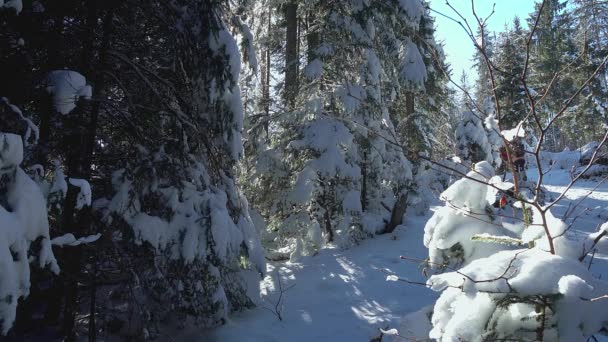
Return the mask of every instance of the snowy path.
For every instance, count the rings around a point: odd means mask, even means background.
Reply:
[[[282,322],[269,310],[259,307],[244,313],[233,315],[226,325],[212,331],[187,333],[176,339],[180,341],[367,341],[379,335],[378,328],[398,327],[401,317],[434,301],[439,296],[422,286],[412,285],[401,282],[387,282],[383,269],[414,281],[425,282],[416,264],[399,260],[400,254],[420,258],[426,258],[426,250],[422,243],[424,224],[429,217],[413,217],[403,226],[398,227],[394,234],[380,236],[364,241],[360,246],[344,251],[333,249],[322,250],[318,256],[305,258],[301,264],[275,263],[268,265],[268,276],[262,284],[263,306],[273,308],[279,295],[276,279],[277,271],[281,276],[283,288],[296,285],[286,292]]]
[[[220,328],[204,331],[186,331],[174,337],[174,341],[256,341],[356,341],[367,341],[379,335],[379,328],[399,328],[402,317],[433,303],[439,295],[424,287],[398,282],[387,282],[383,269],[413,281],[425,282],[417,264],[400,260],[398,256],[403,255],[424,259],[428,254],[422,243],[424,225],[432,213],[426,216],[411,217],[391,235],[380,236],[364,241],[361,245],[345,251],[326,249],[316,256],[304,258],[300,264],[272,263],[268,265],[268,277],[261,284],[263,298],[259,308],[233,315],[228,323]],[[596,192],[583,201],[576,214],[589,207],[574,223],[571,229],[582,231],[595,231],[597,224],[608,220],[608,184],[603,184]],[[571,203],[583,197],[597,184],[597,180],[584,180],[579,182],[553,210],[557,217],[561,217]],[[546,186],[554,198],[570,181],[567,170],[555,170],[546,176]],[[273,313],[261,306],[273,308],[279,295],[277,280],[277,272],[281,276],[283,288],[295,285],[284,294],[283,320],[279,321]],[[592,268],[593,273],[603,278],[608,277],[608,262],[605,256],[597,255]],[[535,178],[535,169],[528,172],[531,181]],[[571,223],[575,213],[566,223]]]

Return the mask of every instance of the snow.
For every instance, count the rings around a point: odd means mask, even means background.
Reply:
[[[559,294],[560,293],[566,296],[573,297],[577,297],[590,298],[593,290],[593,287],[587,284],[584,280],[572,274],[561,277],[558,283]]]
[[[47,92],[53,96],[53,102],[56,110],[60,113],[66,115],[76,108],[76,103],[80,97],[87,99],[91,99],[92,95],[92,87],[86,83],[86,78],[78,72],[69,70],[56,70],[50,72],[47,77],[47,83],[46,88]]]
[[[405,52],[402,61],[401,77],[405,80],[407,85],[414,89],[424,89],[424,83],[427,78],[427,70],[422,57],[418,48],[412,41],[408,41],[405,47]]]
[[[223,26],[218,32],[209,34],[209,47],[216,56],[228,61],[226,71],[232,81],[228,82],[224,82],[224,89],[209,89],[211,103],[218,101],[217,94],[219,93],[223,94],[222,100],[233,116],[226,125],[229,132],[223,134],[224,143],[228,150],[231,157],[236,161],[243,153],[243,144],[242,140],[243,120],[244,114],[240,88],[238,83],[239,75],[241,68],[241,59],[237,43],[231,33]],[[225,118],[210,118],[222,122],[226,121]]]
[[[467,164],[484,160],[490,162],[494,161],[492,146],[488,140],[488,135],[483,123],[478,116],[478,115],[470,111],[462,112],[462,118],[456,128],[456,133],[458,154]]]
[[[504,145],[503,140],[500,134],[498,125],[498,121],[495,116],[495,113],[490,114],[484,120],[484,125],[487,132],[488,137],[488,141],[492,148],[493,163],[492,164],[498,167],[502,164],[502,160],[500,157],[499,149]]]
[[[12,8],[15,10],[16,14],[20,14],[23,8],[23,5],[22,0],[9,0],[5,2],[3,1],[5,0],[0,0],[0,7],[8,8]]]
[[[175,340],[234,341],[333,341],[367,341],[380,335],[379,328],[389,332],[396,328],[403,335],[399,327],[401,317],[412,311],[416,311],[434,300],[435,295],[423,286],[413,286],[400,282],[386,282],[387,273],[402,277],[407,274],[409,280],[425,282],[416,265],[399,261],[399,255],[424,257],[425,249],[419,242],[422,238],[420,227],[428,217],[417,216],[409,219],[404,226],[397,227],[393,236],[385,235],[363,242],[355,248],[342,251],[332,247],[321,250],[316,256],[303,256],[298,263],[287,262],[283,263],[273,262],[267,264],[267,276],[260,284],[261,294],[257,308],[230,316],[226,325],[213,330],[201,331],[181,331],[174,336]],[[280,294],[277,276],[281,279],[283,289],[294,286],[283,293],[282,322],[272,312]]]
[[[0,133],[0,151],[2,158],[0,158],[0,171],[7,168],[16,166],[20,165],[23,159],[23,144],[21,136],[14,134],[10,134]]]
[[[300,150],[308,147],[320,153],[319,157],[311,162],[310,165],[316,172],[328,177],[333,177],[337,175],[341,175],[354,178],[360,177],[360,171],[359,167],[351,165],[347,160],[346,152],[352,144],[353,136],[348,128],[340,122],[329,119],[316,120],[312,122],[305,128],[304,139],[300,140],[295,140],[289,143],[288,149],[296,149]]]
[[[45,187],[49,189],[44,193],[48,199],[50,205],[54,201],[59,202],[63,200],[67,194],[68,186],[67,182],[59,161],[55,160],[54,159],[53,163],[55,167],[53,177],[51,184]],[[56,198],[48,198],[53,196]]]
[[[305,76],[310,79],[313,80],[320,78],[322,74],[323,70],[323,63],[320,59],[316,58],[306,65],[306,66],[303,71]]]
[[[407,21],[412,28],[417,28],[424,13],[424,7],[423,3],[419,0],[399,0],[399,5],[406,14],[409,20]]]
[[[581,298],[594,298],[606,293],[608,289],[608,284],[596,278],[588,271],[586,266],[578,261],[551,254],[536,248],[513,251],[502,251],[488,258],[475,260],[469,265],[455,272],[432,276],[428,282],[435,291],[445,289],[435,307],[435,312],[441,311],[445,314],[441,316],[433,316],[433,329],[430,337],[448,341],[455,340],[459,336],[465,336],[465,340],[477,340],[478,336],[483,336],[486,322],[497,319],[499,323],[505,324],[503,315],[510,315],[497,307],[497,301],[512,293],[523,298],[538,295],[562,294],[566,297],[556,299],[556,307],[547,320],[557,317],[560,323],[556,332],[562,338],[573,341],[581,340],[584,336],[576,333],[580,325],[585,333],[596,332],[608,318],[599,304]],[[515,329],[502,328],[500,337],[507,338],[515,336],[522,338],[522,324],[515,324]],[[523,306],[531,306],[520,300],[516,305]],[[444,310],[438,306],[449,305],[450,309]],[[550,330],[552,325],[548,324],[546,329]],[[572,316],[572,311],[579,313]]]
[[[59,273],[59,269],[51,248],[46,203],[40,188],[19,166],[23,159],[23,145],[21,137],[14,134],[0,133],[0,178],[5,187],[0,194],[0,268],[2,272],[0,279],[0,308],[0,334],[5,335],[11,327],[15,319],[17,303],[20,298],[25,297],[29,294],[30,280],[30,263],[36,262],[38,267],[43,268],[47,266],[55,273]],[[36,251],[31,249],[32,243],[41,237],[40,249]],[[38,253],[37,257],[29,257],[30,252]]]
[[[131,225],[135,235],[135,242],[139,244],[147,243],[157,250],[162,251],[167,250],[172,259],[182,258],[187,264],[196,259],[203,260],[209,255],[207,239],[213,239],[213,247],[215,254],[220,260],[225,261],[232,259],[238,254],[243,243],[248,247],[250,261],[256,266],[264,264],[264,251],[260,244],[254,224],[250,219],[240,218],[236,223],[228,211],[228,199],[226,193],[218,189],[197,190],[190,184],[186,184],[186,188],[179,193],[177,189],[170,187],[159,190],[167,204],[175,214],[169,219],[140,212],[139,200],[135,200],[133,205],[129,205],[132,199],[132,182],[123,178],[125,171],[116,171],[113,176],[113,181],[116,191],[115,195],[108,206],[111,212],[121,215],[126,222]],[[207,236],[201,228],[203,224],[211,224],[211,234]],[[242,213],[246,215],[248,211],[246,202],[242,202]]]
[[[527,336],[519,330],[523,326],[534,330],[537,314],[534,305],[519,302],[497,310],[495,294],[474,292],[478,289],[491,290],[509,290],[506,281],[498,280],[475,284],[458,274],[448,273],[431,276],[430,284],[438,290],[448,285],[463,286],[464,292],[458,288],[446,288],[436,303],[437,295],[429,289],[401,281],[426,282],[416,264],[399,261],[399,254],[422,260],[428,255],[422,243],[423,227],[430,217],[424,216],[409,216],[391,237],[386,235],[363,241],[361,245],[344,251],[329,246],[314,256],[299,256],[298,262],[272,262],[267,265],[267,276],[260,285],[262,295],[255,309],[231,316],[226,325],[212,330],[197,330],[181,331],[175,335],[176,340],[233,341],[295,341],[324,340],[367,341],[380,336],[380,329],[400,336],[384,336],[382,341],[424,340],[430,336],[444,340],[479,340],[485,324],[479,322],[494,313],[494,322],[501,331],[534,340],[535,335]],[[597,279],[608,277],[608,249],[602,251],[603,241],[588,272],[588,257],[583,264],[569,257],[553,256],[543,250],[542,244],[533,249],[508,249],[497,253],[492,260],[478,257],[460,271],[477,279],[493,279],[504,272],[509,262],[515,258],[514,267],[508,272],[510,285],[521,295],[548,293],[564,295],[554,310],[559,314],[547,320],[548,326],[553,327],[545,332],[546,340],[586,340],[580,334],[599,330],[605,315],[603,300],[592,302],[580,299],[597,297],[608,292],[605,283]],[[580,211],[590,208],[574,222],[568,238],[585,242],[592,229],[608,220],[608,185],[604,184],[582,201]],[[563,200],[552,209],[553,214],[549,219],[554,233],[563,230],[565,226],[557,224],[570,205],[580,199],[596,185],[597,180],[584,180],[577,183]],[[554,169],[544,176],[550,197],[564,189],[571,179],[567,170]],[[296,285],[283,293],[282,322],[271,312],[280,294],[277,275],[284,289]],[[479,207],[487,200],[471,195],[466,201],[470,207]],[[471,170],[470,177],[485,178],[485,163],[477,167],[481,174]],[[468,189],[476,186],[474,180],[454,185]],[[433,316],[434,327],[429,317],[433,308],[443,314]],[[529,179],[534,181],[537,171],[533,169],[527,171]],[[509,186],[494,177],[493,183],[505,188]],[[436,215],[447,207],[432,207]],[[573,223],[572,217],[565,222],[569,225]],[[559,330],[554,327],[561,321]]]
[[[70,233],[64,235],[56,237],[51,240],[51,244],[55,246],[62,247],[67,245],[72,246],[77,246],[83,244],[87,244],[92,243],[96,241],[101,237],[100,233],[76,239],[74,235]]]
[[[85,207],[91,205],[92,195],[90,184],[86,180],[82,179],[73,178],[69,178],[69,183],[74,186],[78,187],[80,189],[76,199],[77,200],[75,208],[79,210]],[[64,186],[59,182],[57,186],[59,187]]]
[[[524,138],[526,133],[524,128],[523,127],[524,122],[522,121],[514,128],[513,129],[505,130],[501,131],[501,135],[508,141],[510,142],[514,140],[517,137]]]

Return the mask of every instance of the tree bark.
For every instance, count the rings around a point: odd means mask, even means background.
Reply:
[[[368,174],[367,170],[368,158],[368,154],[366,150],[363,154],[363,162],[361,167],[362,177],[362,184],[360,200],[361,201],[362,211],[366,211],[367,205],[367,182]]]
[[[284,5],[284,12],[286,24],[285,73],[285,98],[288,108],[292,109],[295,104],[295,99],[298,89],[297,77],[298,73],[298,57],[297,53],[298,37],[297,2],[292,0],[288,2]]]
[[[307,62],[309,63],[313,61],[314,59],[318,57],[316,51],[319,45],[319,35],[318,31],[314,26],[314,11],[309,11],[307,15],[307,33],[306,37],[307,41]]]
[[[269,142],[269,133],[270,99],[270,74],[271,64],[270,43],[271,42],[267,41],[263,54],[263,61],[261,69],[261,73],[262,107],[265,115],[264,122],[264,128],[266,136],[266,141]],[[271,27],[272,13],[270,7],[268,10],[267,23],[267,31],[269,35],[271,31]]]
[[[406,192],[401,195],[395,203],[393,207],[391,215],[391,219],[385,227],[383,233],[392,233],[396,227],[402,223],[403,216],[406,212],[407,207],[408,193]]]
[[[406,95],[406,117],[409,119],[411,115],[413,115],[415,111],[415,103],[414,94],[411,92],[407,92]]]

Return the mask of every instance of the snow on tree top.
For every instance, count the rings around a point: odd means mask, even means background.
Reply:
[[[507,141],[512,141],[517,137],[524,137],[525,135],[525,130],[523,127],[523,121],[521,121],[515,128],[508,130],[504,130],[500,132]]]
[[[2,171],[20,165],[23,159],[23,144],[21,136],[15,134],[7,133],[0,133],[0,173],[4,173]]]
[[[484,177],[488,179],[493,177],[495,173],[494,169],[491,164],[486,161],[482,161],[477,163],[476,163],[474,167],[475,172],[480,174],[484,176]]]
[[[413,42],[409,41],[405,48],[401,73],[401,77],[409,83],[409,86],[413,88],[424,89],[424,83],[427,78],[427,70],[425,64],[417,46]]]
[[[323,69],[323,62],[317,58],[317,59],[312,60],[304,69],[304,75],[308,78],[312,80],[317,79],[322,75]]]
[[[11,0],[4,2],[4,0],[0,0],[0,7],[8,8],[12,8],[15,9],[16,13],[17,14],[18,14],[22,11],[23,7],[23,5],[22,0]]]
[[[47,85],[46,89],[49,94],[53,95],[53,102],[56,110],[62,114],[68,114],[76,107],[76,103],[79,98],[91,99],[92,93],[92,89],[90,85],[87,85],[86,78],[78,72],[69,70],[56,70],[49,73],[47,77]]]
[[[408,18],[410,19],[412,27],[417,27],[420,23],[424,10],[422,2],[418,0],[399,0],[399,5],[405,12]]]

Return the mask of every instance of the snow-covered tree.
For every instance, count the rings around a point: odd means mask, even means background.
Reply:
[[[145,140],[129,149],[129,159],[112,176],[113,196],[106,206],[106,223],[122,225],[123,242],[121,248],[132,250],[128,244],[140,245],[144,253],[141,261],[155,266],[135,270],[138,288],[135,300],[146,299],[139,305],[140,315],[145,318],[144,327],[146,333],[154,334],[149,328],[171,317],[181,324],[193,323],[206,327],[222,324],[228,313],[253,305],[248,293],[250,277],[255,278],[264,273],[264,252],[259,241],[259,236],[249,215],[247,202],[237,189],[234,168],[243,151],[241,137],[243,110],[239,88],[240,56],[237,44],[222,16],[223,6],[214,2],[184,1],[169,11],[157,9],[153,6],[144,9],[174,24],[169,28],[160,28],[166,36],[172,37],[158,47],[174,51],[182,66],[189,73],[169,74],[173,81],[172,87],[155,84],[165,95],[166,104],[150,119],[147,134],[153,140]]]
[[[489,234],[496,236],[513,237],[515,233],[501,226],[498,219],[492,208],[489,199],[493,200],[495,192],[488,184],[494,175],[494,168],[487,162],[483,161],[475,164],[474,170],[470,171],[467,175],[453,184],[441,194],[440,199],[445,202],[445,206],[436,211],[426,224],[425,229],[424,244],[429,250],[429,264],[432,268],[439,269],[446,267],[460,267],[468,264],[477,259],[487,257],[505,248],[499,244],[490,245],[473,239],[476,235]]]
[[[589,75],[599,68],[598,73],[592,79],[588,86],[584,89],[578,105],[574,109],[573,114],[566,132],[574,143],[572,147],[578,146],[593,140],[600,140],[603,133],[602,127],[608,122],[608,103],[605,99],[608,93],[607,69],[605,65],[600,65],[608,52],[608,32],[607,28],[608,18],[608,4],[602,2],[574,1],[572,11],[574,41],[580,56],[580,71],[571,73],[578,83],[584,82]]]
[[[471,111],[467,111],[462,114],[461,122],[459,122],[455,133],[457,144],[457,155],[468,164],[472,164],[482,161],[493,161],[492,149],[483,123],[477,114]]]
[[[442,341],[461,339],[472,341],[493,339],[526,340],[584,340],[604,329],[607,318],[600,302],[595,299],[605,295],[608,290],[608,284],[594,276],[580,260],[583,254],[588,252],[599,232],[582,239],[571,236],[565,223],[556,218],[548,211],[541,215],[539,211],[533,210],[532,225],[520,231],[520,239],[511,239],[499,236],[483,236],[488,240],[493,239],[494,244],[528,245],[533,247],[509,250],[503,245],[503,250],[473,261],[456,271],[430,277],[428,283],[431,288],[442,293],[435,305],[432,319],[433,327],[429,337]],[[542,226],[546,222],[555,247],[555,254],[550,253],[548,238]]]
[[[484,126],[486,130],[487,134],[487,139],[490,147],[492,158],[488,160],[493,166],[499,168],[502,164],[502,160],[500,156],[500,148],[505,145],[499,128],[498,121],[494,114],[487,116],[484,121]]]
[[[55,274],[59,274],[59,268],[51,247],[51,243],[45,198],[37,184],[28,176],[21,166],[24,158],[24,142],[28,142],[32,128],[31,121],[25,119],[19,108],[9,103],[7,99],[3,98],[0,104],[0,118],[2,122],[0,132],[0,265],[2,272],[0,279],[0,295],[3,299],[0,303],[0,335],[6,335],[12,327],[16,317],[17,305],[29,295],[31,286],[31,269],[43,269],[48,267]],[[14,133],[2,132],[10,128],[14,129]]]
[[[513,21],[512,28],[505,27],[505,31],[499,34],[496,43],[496,49],[493,61],[502,72],[495,75],[496,85],[496,91],[501,109],[501,123],[502,129],[509,129],[513,128],[526,117],[529,107],[524,88],[520,80],[525,63],[526,53],[526,33],[521,26],[519,18],[515,17]]]
[[[332,6],[316,1],[309,4],[315,11],[306,14],[306,58],[299,81],[300,90],[293,110],[278,114],[269,144],[254,153],[259,156],[246,179],[254,203],[268,223],[267,241],[272,241],[276,248],[293,246],[299,238],[306,253],[312,253],[322,245],[321,232],[327,241],[334,241],[341,245],[350,245],[366,235],[393,229],[404,213],[411,176],[411,167],[404,154],[389,115],[406,97],[407,92],[418,94],[424,90],[427,74],[423,53],[431,53],[428,45],[425,50],[413,43],[425,12],[422,2],[417,1],[384,2],[341,2]],[[412,131],[417,131],[416,124],[412,123]]]

